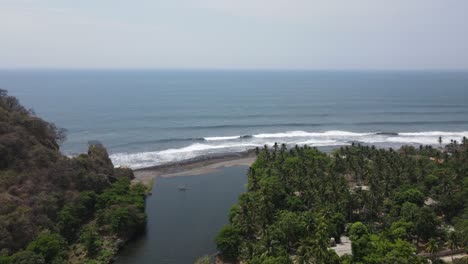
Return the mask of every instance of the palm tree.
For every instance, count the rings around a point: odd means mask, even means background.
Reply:
[[[259,189],[258,180],[255,169],[253,167],[249,167],[248,176],[249,180],[249,184],[251,182],[252,184],[250,185],[251,189],[249,189],[254,191]]]
[[[328,251],[328,247],[329,239],[327,235],[327,225],[324,216],[322,216],[317,219],[317,226],[315,232],[315,242],[313,253],[317,264],[318,263],[327,263],[329,259],[330,256]]]
[[[277,142],[275,142],[273,147],[274,149],[275,154],[278,150],[279,146]]]
[[[431,260],[434,260],[435,255],[439,250],[439,246],[438,241],[432,238],[431,238],[425,246],[425,250],[431,255]]]
[[[326,246],[326,241],[320,241],[320,238],[314,239],[308,238],[310,239],[304,239],[299,241],[296,253],[295,259],[295,263],[300,264],[316,264],[329,263],[330,259],[330,254]]]
[[[453,251],[457,249],[460,247],[460,244],[458,236],[456,232],[450,232],[448,237],[447,246],[451,249],[449,250]],[[453,263],[453,252],[452,251],[451,257]]]
[[[305,239],[299,242],[299,245],[297,249],[295,259],[295,263],[300,264],[313,264],[313,258],[314,260],[313,251],[313,246],[312,246],[310,241],[309,241]]]

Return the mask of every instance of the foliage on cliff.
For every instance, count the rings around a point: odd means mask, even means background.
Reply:
[[[442,151],[429,147],[404,147],[397,151],[357,145],[342,148],[329,155],[307,146],[288,149],[284,146],[275,145],[273,149],[257,150],[258,157],[248,173],[248,191],[240,195],[238,204],[232,207],[229,214],[230,224],[220,230],[215,240],[224,260],[241,260],[246,263],[425,263],[424,259],[415,253],[424,253],[435,261],[437,251],[444,249],[466,248],[468,240],[468,141],[464,138],[462,143],[452,142]],[[346,255],[340,258],[331,248],[330,237],[339,242],[343,235],[349,236],[352,242],[352,256]]]
[[[84,262],[94,258],[99,264],[108,262],[119,246],[118,242],[125,241],[144,229],[146,221],[144,210],[145,188],[141,185],[131,185],[130,181],[133,177],[133,173],[130,169],[114,168],[105,148],[99,144],[90,144],[88,153],[72,158],[62,155],[59,150],[59,146],[65,139],[65,131],[39,118],[31,111],[24,108],[15,97],[9,96],[5,90],[0,90],[0,263],[53,263]]]

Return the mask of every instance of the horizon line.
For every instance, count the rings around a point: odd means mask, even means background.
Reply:
[[[118,67],[110,67],[106,68],[102,67],[95,68],[91,67],[63,67],[59,68],[55,67],[13,67],[9,68],[5,67],[0,67],[0,71],[242,71],[246,72],[249,71],[278,71],[301,72],[309,71],[310,72],[356,72],[468,72],[468,68],[394,68],[358,68],[360,69],[352,68],[186,68],[182,67],[178,68],[160,68],[156,67],[152,68],[140,67],[142,68],[134,67],[136,68],[128,67],[130,68]]]

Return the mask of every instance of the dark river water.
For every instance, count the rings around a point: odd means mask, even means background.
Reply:
[[[119,255],[117,264],[137,263],[139,264],[152,263],[162,264],[167,263],[188,264],[192,263],[200,256],[216,252],[214,241],[217,232],[223,225],[228,223],[227,215],[230,207],[237,202],[238,195],[245,191],[245,185],[247,181],[246,175],[248,167],[244,166],[223,168],[215,172],[207,174],[194,176],[184,176],[168,178],[158,178],[153,189],[153,194],[147,198],[147,207],[148,221],[146,234],[138,239],[129,243]],[[190,189],[186,191],[179,191],[177,187],[182,185]]]

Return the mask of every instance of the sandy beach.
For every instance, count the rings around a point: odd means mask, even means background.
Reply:
[[[211,173],[221,168],[237,166],[250,166],[256,159],[255,155],[253,151],[247,151],[245,152],[233,153],[200,157],[193,159],[144,168],[134,170],[135,177],[134,182],[140,182],[144,184],[150,185],[152,181],[158,177],[168,177],[191,176]]]
[[[243,152],[227,153],[208,155],[186,160],[148,167],[144,168],[134,169],[134,173],[135,177],[134,182],[140,182],[147,185],[151,185],[151,182],[158,177],[194,176],[213,172],[220,168],[238,166],[249,166],[256,160],[255,149],[251,149]],[[318,149],[326,153],[330,153],[339,146],[334,146],[330,147],[319,147]]]

